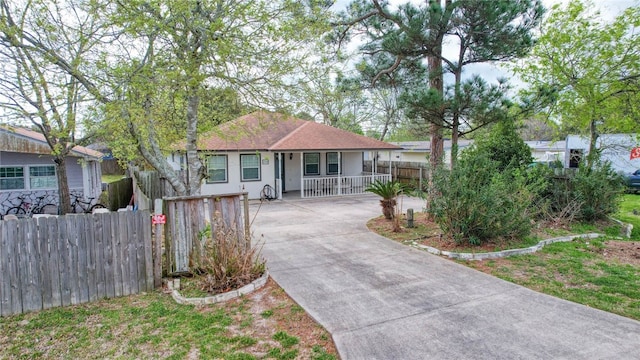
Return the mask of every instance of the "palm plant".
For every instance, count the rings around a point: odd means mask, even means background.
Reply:
[[[404,188],[402,184],[396,181],[384,181],[376,180],[364,190],[382,197],[380,201],[383,214],[389,220],[393,219],[395,214],[396,198],[403,192]]]

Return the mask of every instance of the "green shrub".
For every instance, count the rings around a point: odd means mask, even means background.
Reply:
[[[579,220],[588,221],[603,219],[617,211],[620,199],[625,189],[624,180],[621,175],[614,172],[609,163],[597,163],[590,169],[581,167],[577,173],[572,179],[572,189],[574,196],[581,204],[579,216]]]
[[[531,230],[532,204],[536,194],[533,189],[537,183],[530,184],[524,173],[518,169],[508,168],[504,172],[499,171],[500,163],[490,159],[486,153],[474,151],[463,155],[455,168],[450,171],[442,168],[434,173],[434,186],[437,193],[429,210],[443,231],[458,244],[466,243],[478,245],[492,238],[501,237],[517,237],[526,236]]]
[[[545,204],[547,216],[553,220],[569,222],[578,221],[590,221],[602,219],[617,211],[619,200],[625,189],[622,176],[614,172],[609,163],[597,163],[590,169],[581,166],[577,171],[571,171],[561,175],[554,175],[553,171],[538,174],[547,179],[546,184],[537,201]]]

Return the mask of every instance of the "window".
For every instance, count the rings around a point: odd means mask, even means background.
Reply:
[[[207,172],[208,176],[207,179],[207,183],[218,183],[227,182],[227,155],[212,155],[207,158]]]
[[[569,168],[578,168],[581,161],[582,161],[584,152],[582,149],[570,149]]]
[[[260,180],[260,156],[257,154],[246,154],[240,155],[241,175],[241,181],[255,181]]]
[[[339,168],[339,157],[337,152],[328,152],[327,154],[326,152],[327,169],[326,171],[327,175],[335,175],[339,173],[339,169],[342,174],[342,170],[340,166]]]
[[[320,175],[320,153],[304,153],[304,175]]]
[[[23,167],[0,167],[0,190],[10,190],[23,189],[25,188],[24,169]]]
[[[31,189],[40,189],[57,188],[57,180],[55,171],[55,167],[52,165],[50,166],[33,166],[29,167],[29,181]]]

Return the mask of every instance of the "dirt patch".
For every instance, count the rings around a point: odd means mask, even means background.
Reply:
[[[517,247],[529,247],[538,241],[533,241],[529,244],[507,239],[497,239],[483,244],[479,246],[459,245],[444,235],[437,224],[427,218],[425,213],[419,212],[414,215],[414,228],[406,228],[406,217],[403,213],[401,233],[393,232],[393,227],[390,221],[381,216],[370,220],[367,225],[370,230],[391,239],[404,243],[414,243],[433,247],[443,251],[476,253],[498,251],[513,248],[515,243],[522,245]],[[605,242],[605,248],[599,251],[607,259],[640,267],[640,241],[624,241],[610,240]],[[532,236],[541,240],[561,236],[573,234],[568,225],[550,222],[542,222],[535,225],[532,231]],[[493,268],[509,264],[508,260],[495,259],[491,268],[479,261],[474,267],[484,272],[490,273]],[[593,224],[596,228],[605,229],[615,224],[609,221],[600,221]]]
[[[277,346],[278,342],[272,339],[277,332],[284,332],[299,339],[299,343],[293,348],[298,350],[296,358],[303,359],[313,358],[314,347],[317,349],[322,348],[325,352],[338,358],[335,346],[329,333],[314,320],[298,305],[270,278],[265,286],[249,294],[224,303],[224,308],[229,312],[234,314],[234,325],[228,327],[228,331],[235,336],[247,336],[259,340],[256,344],[242,350],[258,357],[266,356],[270,349]],[[204,307],[199,311],[214,311],[216,307]]]
[[[490,252],[503,250],[509,248],[513,241],[509,239],[495,239],[477,246],[473,246],[466,244],[457,244],[443,233],[438,225],[434,222],[428,219],[425,213],[414,213],[414,228],[407,228],[406,214],[401,221],[402,226],[400,232],[393,232],[393,226],[391,222],[383,217],[379,217],[369,220],[367,225],[370,230],[388,238],[404,243],[414,243],[433,247],[443,251],[460,252]]]
[[[605,242],[605,248],[602,252],[602,254],[606,259],[615,260],[621,263],[630,264],[634,266],[640,267],[640,242],[632,241],[634,242],[626,241],[621,241],[611,240]]]

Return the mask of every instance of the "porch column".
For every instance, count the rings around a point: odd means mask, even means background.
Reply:
[[[341,152],[339,151],[337,152],[338,160],[338,186],[337,184],[338,190],[338,195],[341,195],[342,193],[341,173]]]
[[[374,151],[373,154],[372,158],[371,177],[371,183],[373,183],[375,179],[375,178],[374,174],[376,173],[377,165],[377,161],[378,151]]]
[[[301,176],[300,180],[301,184],[300,190],[301,192],[301,198],[303,198],[305,197],[304,190],[305,192],[304,185],[304,161],[303,156],[304,158],[304,153],[302,152],[300,152],[300,168]]]
[[[393,181],[393,174],[392,157],[392,152],[393,151],[389,150],[389,167],[390,181]]]
[[[279,182],[278,190],[277,188],[278,194],[278,199],[282,201],[283,180],[284,182],[282,168],[283,168],[285,160],[284,155],[286,155],[282,152],[279,153],[278,162],[279,162],[278,166],[279,176],[278,174]]]

